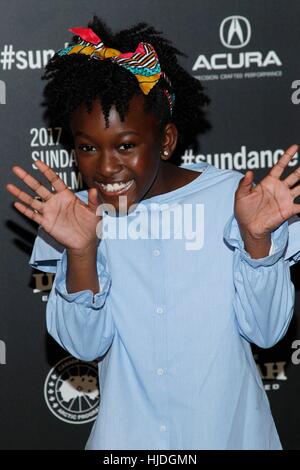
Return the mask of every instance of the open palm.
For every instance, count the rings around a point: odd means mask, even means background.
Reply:
[[[257,239],[265,237],[280,225],[294,215],[300,212],[300,204],[294,203],[294,199],[300,194],[300,185],[297,184],[300,178],[300,168],[296,168],[289,176],[282,180],[279,178],[298,149],[298,145],[293,145],[288,148],[266,176],[255,186],[253,186],[253,171],[248,171],[245,176],[240,182],[235,194],[235,216],[241,229]]]
[[[22,202],[15,202],[14,206],[24,215],[37,223],[58,242],[69,249],[81,251],[97,244],[97,235],[96,231],[97,225],[100,220],[100,216],[96,215],[97,203],[97,192],[95,188],[90,189],[88,193],[88,205],[82,201],[72,192],[52,169],[42,161],[38,160],[35,164],[40,172],[47,178],[55,190],[55,192],[50,191],[21,167],[15,166],[11,170],[31,189],[37,194],[39,199],[30,195],[13,184],[8,184],[6,187],[9,192],[18,198]]]

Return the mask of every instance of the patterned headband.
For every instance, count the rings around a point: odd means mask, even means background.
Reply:
[[[148,43],[140,42],[134,52],[122,53],[116,49],[105,47],[101,39],[96,35],[92,29],[78,27],[67,29],[72,32],[81,39],[78,44],[69,46],[56,52],[61,56],[73,54],[77,53],[87,55],[95,59],[102,60],[109,59],[113,62],[125,68],[135,75],[139,83],[140,88],[146,96],[162,76],[172,88],[170,80],[167,76],[161,69],[157,54],[152,45]],[[175,94],[169,92],[165,87],[163,91],[168,101],[171,115],[172,113],[175,100]]]

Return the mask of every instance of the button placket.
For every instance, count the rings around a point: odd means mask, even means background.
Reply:
[[[165,292],[164,254],[162,250],[163,245],[160,240],[155,240],[152,246],[151,254],[154,280],[153,305],[153,311],[152,311],[154,330],[154,361],[155,367],[153,371],[156,377],[157,395],[157,404],[160,416],[157,425],[157,432],[159,433],[162,448],[168,448],[169,444],[169,438],[167,430],[168,418],[168,386],[167,375],[168,371],[167,330],[167,306]]]

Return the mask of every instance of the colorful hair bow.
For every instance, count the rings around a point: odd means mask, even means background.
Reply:
[[[93,58],[102,60],[109,59],[133,73],[137,79],[142,92],[147,95],[156,84],[161,76],[165,79],[171,87],[171,83],[166,75],[161,69],[157,54],[152,45],[148,43],[140,42],[134,52],[122,53],[116,49],[105,47],[101,39],[96,35],[91,28],[69,28],[69,30],[82,39],[78,44],[69,46],[58,51],[58,55],[63,56],[77,53],[87,55]],[[170,94],[168,90],[164,89],[170,108],[171,114],[173,109],[175,98],[174,93]]]

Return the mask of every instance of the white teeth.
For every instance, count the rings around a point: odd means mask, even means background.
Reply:
[[[133,181],[134,180],[131,180],[125,183],[116,183],[110,184],[110,183],[106,185],[102,183],[100,183],[101,186],[105,191],[110,192],[119,191],[125,188],[125,187],[129,187]]]

